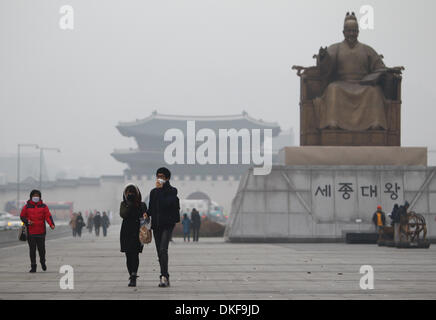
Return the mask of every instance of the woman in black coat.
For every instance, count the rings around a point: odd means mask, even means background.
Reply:
[[[147,211],[147,205],[142,201],[141,194],[137,186],[132,184],[130,184],[125,187],[123,194],[123,200],[120,205],[120,215],[123,220],[121,228],[120,237],[121,252],[125,252],[127,267],[130,277],[128,286],[132,287],[136,287],[136,281],[139,264],[139,253],[142,252],[143,246],[139,240],[140,219]]]

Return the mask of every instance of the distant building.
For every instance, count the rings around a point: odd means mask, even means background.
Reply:
[[[241,139],[239,139],[239,148],[238,153],[240,161],[236,164],[230,164],[230,160],[225,164],[207,164],[203,165],[197,164],[181,164],[167,165],[164,159],[164,154],[165,148],[172,142],[168,141],[164,141],[165,132],[170,129],[179,129],[184,133],[185,143],[185,148],[187,144],[187,121],[195,121],[195,131],[197,132],[202,129],[211,129],[215,134],[218,139],[219,135],[219,129],[237,129],[235,130],[246,129],[250,130],[257,129],[263,130],[271,128],[273,137],[277,137],[280,132],[280,126],[276,123],[266,122],[252,118],[245,112],[238,115],[212,116],[199,116],[165,115],[154,112],[150,116],[142,120],[138,120],[131,122],[119,123],[117,128],[121,134],[127,137],[133,137],[138,145],[138,149],[116,150],[111,154],[115,159],[128,165],[128,169],[124,170],[127,176],[146,176],[150,177],[154,175],[157,168],[162,166],[166,166],[182,179],[189,177],[204,179],[217,180],[219,176],[225,180],[231,175],[236,181],[241,177],[252,164],[242,164],[241,155]],[[202,142],[197,142],[196,147],[204,143]],[[263,135],[262,137],[261,145],[263,142]],[[227,147],[230,148],[230,142]],[[228,155],[230,151],[228,148]]]

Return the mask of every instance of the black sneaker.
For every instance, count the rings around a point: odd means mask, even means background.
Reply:
[[[164,276],[163,276],[160,278],[160,282],[158,286],[161,287],[169,287],[170,285],[169,279]]]
[[[29,273],[35,273],[37,268],[37,265],[31,265],[31,269],[30,269]]]
[[[45,262],[43,262],[45,263],[41,262],[41,266],[43,271],[46,271],[47,270],[47,266],[46,266]]]

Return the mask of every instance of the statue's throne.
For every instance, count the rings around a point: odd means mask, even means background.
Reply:
[[[387,124],[387,130],[350,131],[342,130],[319,129],[319,117],[315,109],[313,101],[316,97],[320,97],[323,93],[328,84],[322,76],[318,66],[309,67],[293,66],[292,69],[297,70],[297,74],[300,78],[300,146],[401,146],[401,71],[405,69],[401,67],[390,68],[387,73],[383,76],[380,84],[384,93],[387,103],[385,109]]]

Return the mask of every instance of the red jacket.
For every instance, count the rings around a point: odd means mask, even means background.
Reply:
[[[51,227],[55,226],[53,219],[47,206],[40,200],[37,204],[31,200],[29,200],[26,205],[22,209],[20,216],[21,220],[23,221],[28,228],[29,235],[44,235],[46,232],[45,220]],[[33,224],[28,224],[30,220]]]

